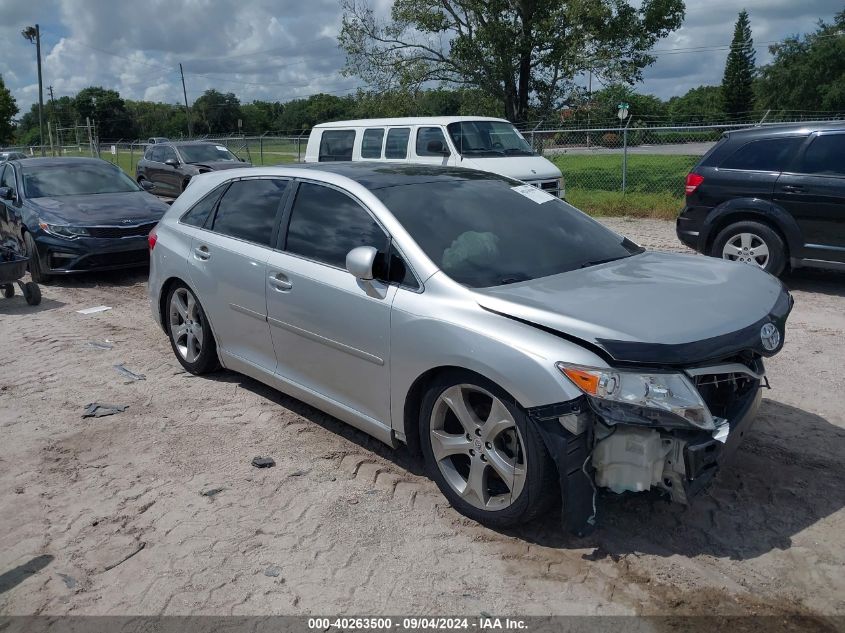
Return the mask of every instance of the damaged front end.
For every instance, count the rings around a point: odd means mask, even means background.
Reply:
[[[605,369],[559,364],[559,368],[585,395],[570,402],[531,409],[529,413],[557,464],[560,477],[565,527],[579,535],[587,532],[595,525],[595,494],[597,488],[605,488],[615,493],[638,492],[656,489],[668,495],[672,501],[685,504],[712,480],[721,463],[732,454],[753,422],[761,399],[761,387],[767,386],[762,358],[752,354],[744,354],[718,363],[688,367],[681,370]]]

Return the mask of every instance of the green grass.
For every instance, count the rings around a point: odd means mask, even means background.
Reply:
[[[638,218],[651,218],[667,220],[674,220],[677,216],[684,203],[683,197],[667,193],[626,193],[606,191],[586,190],[566,187],[566,200],[574,206],[595,217],[607,217],[622,216]]]
[[[696,164],[700,157],[695,155],[641,155],[629,153],[626,191],[635,193],[666,194],[682,197],[686,174]],[[567,190],[574,189],[589,191],[620,192],[622,182],[622,156],[621,152],[613,154],[567,154],[555,156],[551,159],[561,170],[565,179]]]

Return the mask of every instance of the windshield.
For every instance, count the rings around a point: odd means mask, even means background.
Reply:
[[[454,145],[461,154],[467,156],[529,156],[534,154],[529,144],[510,123],[495,121],[469,121],[449,124],[447,128]]]
[[[47,165],[30,165],[22,168],[22,176],[24,192],[27,197],[32,198],[131,192],[141,191],[140,187],[120,169],[108,163],[85,162]]]
[[[200,163],[222,161],[238,161],[238,158],[225,147],[221,145],[207,144],[198,144],[194,145],[185,145],[177,147],[179,152],[186,163]]]
[[[403,185],[372,190],[397,218],[431,260],[455,281],[470,287],[491,287],[557,274],[640,253],[643,249],[601,225],[562,200],[526,185],[519,186],[513,181],[484,179]]]

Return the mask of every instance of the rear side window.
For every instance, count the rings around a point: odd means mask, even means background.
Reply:
[[[184,214],[180,220],[182,223],[198,227],[203,227],[218,200],[228,184],[220,186],[208,194],[193,206],[188,212]]]
[[[324,130],[321,137],[319,152],[319,162],[344,161],[351,161],[355,136],[355,130]]]
[[[363,133],[361,149],[361,158],[381,158],[382,143],[384,135],[384,128],[374,128],[372,129],[366,129]]]
[[[4,187],[8,187],[16,190],[15,176],[14,169],[8,164],[2,174],[2,179],[0,179],[0,186]]]
[[[441,157],[448,154],[446,139],[441,128],[437,127],[425,127],[417,129],[416,150],[417,156],[434,156]],[[429,151],[429,144],[432,150],[439,146],[443,151]]]
[[[789,166],[800,144],[806,137],[790,137],[786,138],[764,139],[749,142],[738,149],[720,164],[720,168],[727,169],[762,171],[782,171]]]
[[[219,203],[213,226],[215,232],[252,242],[264,246],[270,246],[273,229],[282,198],[288,181],[277,179],[253,179],[234,182],[225,193]]]
[[[807,148],[799,170],[801,173],[840,176],[845,176],[845,134],[829,134],[816,137]]]
[[[347,253],[358,246],[372,246],[383,253],[387,251],[387,235],[361,205],[350,197],[332,188],[310,183],[300,183],[293,207],[287,236],[286,251],[339,268],[345,268]]]
[[[410,134],[410,128],[393,128],[388,131],[385,149],[385,158],[392,159],[403,159],[407,158],[408,141]]]

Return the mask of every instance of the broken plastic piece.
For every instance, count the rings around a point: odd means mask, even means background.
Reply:
[[[114,365],[115,369],[120,373],[125,376],[131,380],[136,381],[145,380],[145,374],[137,374],[126,368],[124,363],[120,364]]]
[[[77,313],[88,315],[113,309],[109,306],[94,306],[96,307],[87,308],[82,310],[78,310]]]
[[[110,350],[114,347],[111,344],[103,342],[93,341],[88,342],[88,346],[98,349],[105,350]]]
[[[97,403],[91,403],[86,406],[82,416],[83,418],[96,417],[103,417],[125,411],[128,407],[128,405],[112,405]]]
[[[257,456],[253,458],[252,463],[253,466],[259,468],[267,468],[275,466],[275,462],[272,458],[268,457],[263,457]]]

